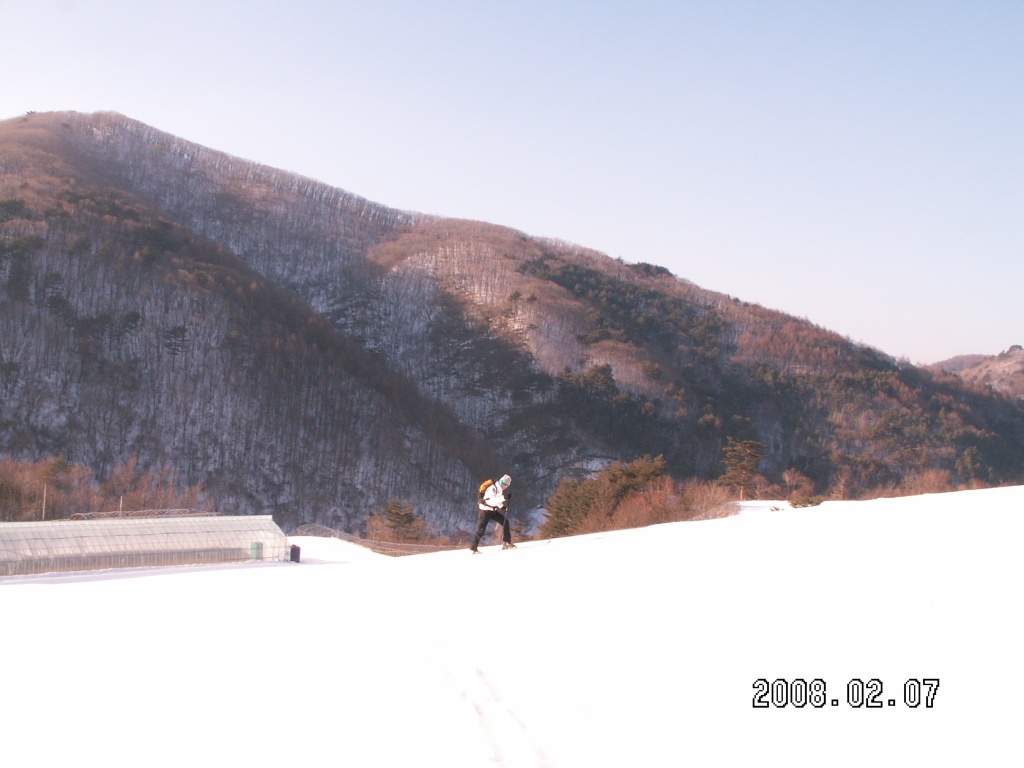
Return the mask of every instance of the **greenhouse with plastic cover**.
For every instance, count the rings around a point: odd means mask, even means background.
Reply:
[[[132,567],[289,560],[291,553],[287,538],[269,515],[261,516],[218,516],[13,522],[0,523],[0,576]]]

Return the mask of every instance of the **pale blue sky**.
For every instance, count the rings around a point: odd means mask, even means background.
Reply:
[[[658,263],[699,285],[802,317],[897,357],[925,363],[964,353],[996,354],[1024,338],[1024,0],[358,0],[151,0],[0,0],[0,120],[32,110],[114,110],[191,141],[320,180],[399,209],[501,223],[531,234],[568,240],[631,261]]]

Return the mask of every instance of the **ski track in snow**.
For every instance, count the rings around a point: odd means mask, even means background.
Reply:
[[[446,666],[449,684],[476,714],[480,732],[484,734],[492,753],[491,763],[502,768],[517,768],[530,766],[536,768],[551,768],[542,745],[534,741],[527,725],[516,713],[503,698],[484,670],[479,667],[467,669],[451,664]]]

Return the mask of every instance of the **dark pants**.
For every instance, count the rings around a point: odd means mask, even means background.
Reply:
[[[507,517],[500,509],[490,509],[486,510],[479,510],[478,515],[478,525],[476,533],[471,546],[471,550],[476,550],[486,531],[487,525],[492,521],[500,523],[503,527],[503,539],[504,543],[511,543],[511,534],[509,522]]]

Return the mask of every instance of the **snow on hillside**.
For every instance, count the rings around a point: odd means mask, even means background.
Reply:
[[[342,542],[297,538],[305,562],[60,574],[0,579],[1,749],[6,766],[203,766],[565,766],[916,765],[1019,765],[1023,636],[1019,592],[1024,580],[1024,486],[869,502],[832,502],[800,511],[753,504],[738,517],[523,544],[515,552],[486,547],[479,557],[460,551],[391,559]],[[755,708],[759,679],[767,680],[766,708]],[[784,695],[809,703],[779,707]]]

